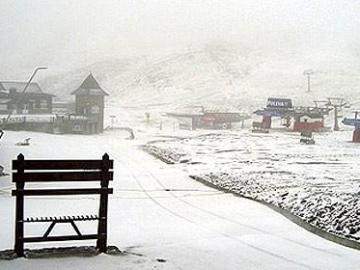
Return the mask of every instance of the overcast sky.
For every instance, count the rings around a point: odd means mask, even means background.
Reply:
[[[148,54],[177,49],[191,45],[196,46],[212,42],[223,43],[244,43],[249,46],[263,46],[271,49],[278,48],[293,50],[299,48],[311,48],[311,50],[351,50],[360,44],[360,1],[354,0],[221,0],[156,0],[5,0],[0,0],[0,58],[2,74],[7,74],[38,65],[45,65],[53,67],[67,67],[74,63],[89,64],[96,60],[106,56],[123,56],[137,54]]]

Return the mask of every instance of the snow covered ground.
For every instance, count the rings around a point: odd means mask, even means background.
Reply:
[[[153,143],[149,144],[146,148],[152,154],[166,160],[171,163],[176,163],[191,175],[199,178],[224,189],[251,198],[273,204],[289,211],[309,223],[327,231],[353,240],[360,241],[360,205],[359,201],[360,183],[359,175],[360,161],[359,157],[360,151],[359,145],[350,142],[352,131],[346,131],[331,133],[316,134],[316,145],[304,145],[299,143],[299,134],[288,132],[273,132],[269,134],[253,134],[247,131],[213,133],[191,138]]]
[[[203,163],[209,162],[204,155],[197,157],[202,164],[181,165],[185,171],[178,167],[165,164],[144,152],[138,147],[148,140],[163,139],[154,137],[150,138],[140,133],[136,133],[136,140],[132,141],[124,139],[127,135],[120,131],[110,131],[98,136],[54,135],[24,132],[7,132],[1,143],[0,163],[10,172],[10,160],[15,158],[20,151],[28,158],[99,158],[104,152],[108,152],[111,158],[115,160],[114,193],[111,197],[109,205],[109,245],[115,245],[130,254],[123,256],[102,255],[86,258],[30,259],[18,259],[11,261],[0,261],[0,269],[84,269],[357,269],[360,262],[359,252],[325,240],[304,230],[274,211],[255,202],[240,198],[205,186],[188,177],[189,171],[194,165],[201,173],[231,165],[235,170],[236,162],[229,162],[225,155],[226,151],[218,153],[217,162],[224,160],[218,166]],[[86,196],[81,198],[74,197],[41,199],[36,197],[27,199],[26,216],[68,214],[95,213],[97,205],[96,197]],[[0,177],[0,250],[12,248],[14,231],[14,200],[10,195],[10,191],[13,187],[10,176]],[[212,140],[215,145],[220,146],[223,140],[223,150],[227,150],[225,140],[239,143],[236,148],[233,144],[232,149],[242,149],[246,144],[244,140],[251,135],[242,134],[209,135],[180,142],[170,142],[186,145],[192,142],[196,142],[192,147],[182,149],[199,149],[202,139],[204,151],[209,151],[212,144],[205,145],[206,140]],[[18,147],[15,143],[29,137],[33,138],[31,147]],[[44,227],[27,227],[26,233],[32,234],[43,233]],[[259,140],[255,140],[242,152],[246,153],[249,148],[260,149]],[[321,154],[321,139],[317,138],[320,145],[312,146],[314,150],[310,155]],[[286,135],[272,134],[265,141],[274,135],[281,146]],[[54,245],[44,243],[28,245],[26,247],[38,248]],[[80,224],[82,230],[95,229],[93,224]],[[54,233],[70,232],[67,227],[59,226]],[[283,159],[287,159],[290,151],[279,147],[278,151],[284,154]],[[60,243],[64,245],[94,244],[93,242],[82,242]],[[253,152],[253,163],[265,154]],[[297,165],[305,176],[308,169]],[[343,142],[344,146],[353,149],[353,145]],[[237,156],[240,162],[249,158]],[[297,152],[302,153],[301,146],[296,146]],[[289,140],[297,141],[296,137],[289,136]],[[238,140],[229,139],[237,135]],[[290,168],[282,168],[283,172]],[[196,160],[193,154],[192,161]]]

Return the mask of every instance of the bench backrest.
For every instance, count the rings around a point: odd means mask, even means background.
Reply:
[[[20,193],[25,196],[34,196],[69,195],[94,194],[101,194],[102,192],[111,193],[111,188],[107,191],[93,188],[87,188],[76,189],[72,188],[62,189],[36,189],[24,190],[24,186],[26,182],[73,182],[96,181],[100,182],[102,188],[107,187],[109,181],[113,180],[113,160],[109,160],[109,157],[106,153],[101,160],[25,160],[23,155],[21,154],[12,162],[13,169],[17,171],[13,173],[13,182],[16,182],[17,189],[12,191],[14,196]]]
[[[13,180],[16,184],[16,189],[12,191],[12,195],[16,197],[15,251],[18,256],[24,256],[24,242],[60,241],[71,240],[78,240],[97,239],[97,248],[102,252],[106,252],[107,232],[107,220],[108,194],[113,194],[113,189],[108,187],[109,181],[113,180],[113,160],[109,160],[109,156],[105,153],[101,160],[25,160],[23,155],[19,154],[16,160],[13,160]],[[74,223],[75,220],[92,220],[96,218],[83,217],[79,218],[65,219],[66,222],[71,222],[78,235],[74,236],[56,236],[50,237],[48,235],[57,221],[50,218],[45,221],[53,221],[46,233],[41,237],[24,237],[24,222],[29,219],[24,220],[24,196],[37,196],[84,195],[86,194],[100,194],[99,216],[95,220],[98,220],[98,231],[96,235],[81,235]],[[25,189],[25,182],[72,182],[75,181],[100,181],[100,188],[70,188],[32,189]],[[30,219],[30,221],[39,222],[39,219]]]

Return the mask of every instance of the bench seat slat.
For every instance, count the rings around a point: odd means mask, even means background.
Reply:
[[[79,216],[74,217],[76,216],[70,217],[71,216],[55,217],[33,217],[29,217],[25,219],[24,218],[24,222],[30,223],[47,222],[57,221],[59,222],[78,221],[86,221],[97,220],[100,218],[96,215],[85,215],[87,216],[83,218]]]
[[[18,173],[13,173],[13,182],[23,181],[26,182],[55,182],[60,181],[58,182],[65,181],[101,181],[102,173],[101,171],[97,171],[91,172],[84,171],[82,172],[29,172],[20,174]],[[110,181],[113,180],[113,172],[108,172],[104,174]]]
[[[105,160],[107,161],[99,160],[26,160],[22,161],[14,160],[12,162],[12,168],[16,170],[20,168],[27,170],[62,170],[79,169],[77,170],[84,169],[91,169],[98,170],[102,169],[103,163],[104,161],[109,169],[113,169],[113,160]]]
[[[113,194],[113,188],[81,188],[79,189],[42,189],[38,190],[36,189],[18,190],[12,190],[12,196],[22,195],[27,196],[43,196],[64,195],[85,195],[106,194]]]

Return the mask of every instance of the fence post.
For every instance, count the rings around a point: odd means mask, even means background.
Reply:
[[[23,154],[19,154],[17,158],[18,167],[17,170],[18,177],[16,180],[16,189],[18,192],[16,195],[16,213],[15,236],[15,252],[19,258],[24,256],[24,225],[23,221],[24,217],[24,196],[22,192],[18,193],[24,189],[24,181],[23,177],[24,169],[24,158]]]
[[[107,246],[107,219],[108,197],[108,193],[106,192],[108,188],[109,180],[109,157],[107,153],[105,153],[102,158],[102,163],[101,184],[101,188],[103,192],[100,195],[99,219],[98,228],[98,233],[97,248],[98,248],[100,252],[106,252]]]

